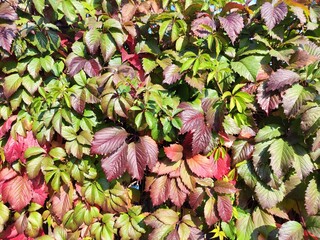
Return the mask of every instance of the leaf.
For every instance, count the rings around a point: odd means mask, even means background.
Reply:
[[[294,83],[299,82],[300,78],[300,76],[296,73],[292,71],[284,69],[280,69],[271,74],[268,83],[267,81],[267,86],[266,90],[268,91],[281,90],[286,86],[288,85],[292,85]]]
[[[1,2],[0,7],[0,18],[13,21],[18,19],[18,16],[15,10],[9,3],[10,2]]]
[[[214,160],[204,156],[198,154],[190,158],[187,158],[186,160],[191,171],[197,175],[197,176],[205,178],[206,177],[212,178],[214,176],[213,169],[214,164]]]
[[[163,83],[172,84],[174,83],[181,78],[180,72],[180,68],[176,65],[175,64],[171,64],[164,69],[163,74],[164,78]]]
[[[35,79],[39,76],[39,72],[41,68],[41,66],[40,59],[38,58],[33,58],[28,65],[28,67],[27,68],[31,76]]]
[[[270,164],[273,171],[275,175],[279,178],[283,176],[288,172],[292,165],[294,160],[294,153],[292,147],[288,145],[288,143],[282,139],[277,139],[277,140],[273,142],[270,146],[268,151],[271,155],[270,160]]]
[[[200,187],[195,188],[191,193],[190,191],[190,193],[188,197],[189,197],[189,201],[190,205],[193,209],[195,209],[201,205],[205,194],[202,188]]]
[[[225,17],[219,17],[219,20],[222,26],[231,40],[232,44],[233,44],[240,33],[244,26],[243,19],[240,14],[236,13],[237,12],[233,12],[231,13]]]
[[[207,36],[211,33],[208,29],[212,29],[213,32],[216,28],[215,24],[214,22],[208,14],[204,13],[198,13],[196,18],[192,21],[191,26],[191,30],[194,35],[198,37],[203,38]]]
[[[53,194],[52,199],[52,206],[51,210],[54,216],[55,216],[60,220],[62,220],[63,216],[72,208],[72,202],[70,197],[69,192],[70,191],[66,185],[64,185],[60,187],[59,191]]]
[[[164,224],[169,225],[174,225],[179,221],[179,217],[177,213],[171,209],[157,209],[153,214],[158,220]]]
[[[313,56],[308,54],[308,52],[304,50],[300,49],[297,50],[291,57],[289,63],[290,61],[290,67],[298,69],[296,68],[302,68],[309,65],[315,63],[318,59],[319,61],[319,57]]]
[[[17,91],[20,86],[22,82],[22,80],[19,74],[12,74],[4,78],[3,89],[4,94],[7,99],[9,99],[9,97]]]
[[[282,185],[278,190],[274,189],[270,188],[270,187],[263,184],[258,181],[255,188],[255,191],[258,201],[262,207],[263,209],[275,207],[277,203],[278,203],[283,200],[284,196],[284,188]]]
[[[125,141],[128,136],[128,134],[123,128],[119,128],[113,127],[111,128],[105,128],[95,133],[94,138],[91,145],[91,152],[97,154],[109,154],[119,149],[119,148]]]
[[[312,172],[314,168],[313,164],[309,155],[305,149],[299,145],[295,145],[294,148],[295,153],[294,156],[295,159],[293,163],[293,166],[298,176],[301,180],[304,178],[305,178]]]
[[[282,99],[283,104],[284,112],[287,116],[295,116],[299,111],[302,105],[307,101],[311,101],[314,99],[314,95],[299,84],[295,84],[295,85],[285,91],[283,95],[283,101]]]
[[[260,63],[262,59],[262,57],[254,56],[249,56],[244,58],[243,58],[239,61],[235,62],[231,62],[231,66],[233,70],[241,76],[248,80],[252,82],[255,82],[258,74],[259,69],[261,68],[261,64]]]
[[[144,170],[147,163],[146,164],[147,157],[143,147],[141,144],[142,143],[135,143],[131,142],[133,143],[128,144],[128,152],[127,156],[128,172],[135,178],[141,180],[144,174]]]
[[[275,124],[269,124],[260,129],[257,134],[255,138],[256,143],[257,142],[260,142],[268,140],[282,136],[283,132],[283,131],[279,125]]]
[[[315,236],[319,238],[320,236],[320,216],[312,216],[308,217],[306,221],[306,225],[308,232],[312,233]]]
[[[274,6],[271,3],[267,2],[263,4],[261,8],[261,17],[264,19],[269,30],[273,29],[276,25],[280,23],[286,16],[288,12],[288,10],[286,4],[282,2]]]
[[[214,160],[213,174],[216,179],[222,179],[223,177],[223,176],[227,175],[230,170],[230,164],[231,160],[229,155],[226,153],[224,157],[220,157],[216,160]],[[213,155],[211,155],[210,158],[213,158]]]
[[[251,235],[253,232],[254,228],[254,224],[250,214],[247,214],[243,216],[238,218],[236,222],[236,227],[237,239],[240,240],[244,240],[251,239]]]
[[[88,77],[94,77],[99,75],[102,68],[99,62],[95,59],[91,59],[87,61],[86,61],[83,68],[85,72],[90,76]]]
[[[169,197],[170,199],[176,206],[181,207],[185,201],[187,197],[187,194],[181,190],[180,189],[178,185],[176,180],[175,179],[171,179],[170,184],[169,193]]]
[[[110,35],[111,34],[102,34],[100,40],[100,46],[102,55],[105,62],[108,62],[114,54],[116,51],[116,45],[113,39]]]
[[[311,108],[304,112],[301,119],[301,129],[308,134],[309,133],[315,131],[319,128],[320,122],[320,116],[319,111],[320,113],[320,107],[316,106],[316,107]]]
[[[320,188],[318,183],[315,179],[311,179],[306,190],[305,195],[305,207],[308,214],[309,215],[315,215],[319,212],[320,198]]]
[[[40,13],[42,15],[43,15],[43,11],[45,7],[45,0],[34,0],[32,1],[35,7],[39,14]]]
[[[4,183],[2,187],[2,197],[4,202],[9,202],[9,203],[14,210],[19,211],[20,211],[29,204],[32,198],[32,188],[30,182],[29,182],[27,177],[20,176],[16,176],[16,177]]]
[[[256,96],[258,102],[262,110],[264,110],[269,116],[270,111],[271,111],[278,108],[279,104],[281,103],[281,99],[279,95],[279,94],[273,92],[269,92],[266,90],[267,86],[267,82],[263,82],[258,88],[257,90],[258,92]]]
[[[1,47],[9,53],[10,53],[12,43],[16,35],[16,26],[14,25],[4,24],[0,24],[0,47]]]
[[[0,138],[2,138],[11,128],[12,123],[17,119],[17,115],[13,115],[11,116],[10,116],[0,128]]]
[[[226,115],[222,124],[226,133],[228,134],[233,135],[239,134],[241,130],[238,126],[236,122],[231,116],[227,115],[227,117]]]
[[[165,175],[164,175],[157,178],[156,179],[153,183],[150,190],[150,194],[152,201],[153,205],[155,205],[156,206],[161,204],[166,201],[169,197],[170,186],[169,184],[170,182],[167,176]]]
[[[271,226],[275,227],[276,225],[276,223],[274,217],[258,207],[256,207],[252,215],[252,217],[254,224],[256,228],[263,226]]]
[[[303,239],[304,233],[304,232],[303,228],[301,224],[295,221],[290,221],[283,223],[279,230],[279,239],[288,240],[298,240]]]
[[[215,198],[211,197],[206,201],[204,208],[204,214],[206,222],[209,226],[210,226],[216,223],[219,219],[217,215],[216,205],[216,201]]]
[[[217,208],[220,218],[221,216],[222,221],[228,222],[231,220],[232,216],[232,204],[229,196],[222,196],[218,195],[217,204]]]
[[[146,152],[147,164],[150,170],[151,169],[154,167],[158,160],[158,156],[159,152],[157,143],[150,137],[148,136],[144,136],[140,137],[140,142],[143,147],[145,152]]]
[[[88,49],[89,49],[89,52],[94,55],[97,51],[100,45],[100,43],[101,33],[96,28],[92,28],[92,29],[85,33],[84,40]]]
[[[67,73],[72,77],[80,71],[85,65],[87,61],[85,58],[80,57],[70,54],[66,61],[67,69]]]
[[[0,228],[3,225],[9,220],[10,212],[9,208],[1,201],[0,204]]]
[[[183,146],[182,146],[178,144],[172,144],[168,147],[164,147],[164,151],[167,157],[173,161],[178,161],[182,159],[183,155]]]
[[[32,201],[42,206],[46,205],[45,204],[45,202],[48,196],[48,188],[44,180],[44,178],[42,174],[38,174],[31,182],[32,182]]]
[[[255,147],[248,142],[244,140],[236,140],[232,145],[232,152],[233,164],[236,164],[244,160],[249,159],[251,158],[254,148]]]
[[[214,187],[214,191],[218,192],[216,193],[225,194],[232,194],[237,192],[237,190],[232,183],[221,180],[217,180],[216,182],[215,180]]]

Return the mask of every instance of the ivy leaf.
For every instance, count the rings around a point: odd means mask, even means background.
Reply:
[[[191,26],[191,30],[192,32],[195,36],[203,38],[207,36],[213,31],[216,29],[216,27],[214,21],[210,16],[209,14],[205,13],[198,13],[197,16],[197,18],[192,21]],[[210,29],[212,30],[210,33],[209,30]]]
[[[261,15],[263,19],[264,19],[269,30],[271,30],[272,29],[284,19],[288,12],[288,10],[286,4],[283,2],[279,3],[277,6],[273,6],[271,3],[267,2],[263,4],[261,8]]]
[[[295,116],[298,112],[303,104],[307,101],[311,101],[314,99],[314,95],[302,86],[298,84],[296,84],[290,88],[285,91],[283,95],[283,103],[284,113],[288,116]]]
[[[320,238],[320,216],[311,216],[307,218],[306,223],[307,230],[315,236],[319,238]]]
[[[26,176],[16,176],[16,177],[4,183],[2,187],[2,197],[4,202],[9,202],[9,203],[13,209],[17,211],[21,211],[23,208],[29,204],[32,198],[32,189],[31,185]]]
[[[258,102],[262,110],[264,110],[269,116],[270,111],[271,111],[278,108],[278,107],[281,102],[281,100],[280,95],[274,92],[269,92],[266,90],[267,86],[267,82],[265,82],[259,86],[257,90],[258,92],[256,96]]]
[[[252,82],[256,81],[256,78],[258,74],[259,69],[261,68],[261,64],[260,63],[263,57],[255,56],[249,56],[244,58],[243,58],[239,61],[235,62],[231,62],[231,66],[233,70],[241,76],[248,80]]]
[[[279,230],[279,239],[288,240],[298,240],[303,239],[304,233],[304,232],[303,228],[301,224],[295,221],[290,221],[283,223]]]
[[[1,47],[9,53],[11,52],[11,45],[15,37],[16,33],[16,26],[14,25],[4,24],[0,24],[0,47]]]
[[[288,143],[282,139],[277,139],[270,145],[269,150],[268,150],[271,155],[270,160],[270,164],[272,169],[276,176],[280,178],[280,177],[284,176],[285,173],[288,172],[293,163],[294,159],[294,153],[292,147],[288,145]]]
[[[164,147],[164,150],[167,157],[173,161],[178,161],[182,159],[183,155],[183,146],[182,146],[178,144],[172,144],[168,147]]]
[[[8,3],[10,2],[1,2],[0,7],[0,18],[13,21],[18,19],[18,16],[16,12],[13,7]]]
[[[315,215],[318,213],[320,206],[320,187],[319,183],[315,179],[311,179],[311,180],[309,183],[305,193],[305,204],[306,210],[309,215]]]
[[[97,30],[99,29],[94,28],[85,33],[84,40],[88,49],[89,49],[89,52],[94,55],[97,51],[100,45],[100,43],[101,33]]]
[[[299,82],[300,78],[300,76],[296,73],[292,71],[284,69],[279,69],[278,71],[274,72],[270,75],[269,81],[268,81],[266,90],[269,91],[280,90],[284,87],[288,85],[292,85],[294,83]]]
[[[174,83],[181,78],[180,69],[177,65],[173,64],[168,66],[167,66],[163,72],[163,74],[164,78],[163,83],[172,84]]]
[[[232,216],[232,204],[229,196],[222,196],[218,195],[217,204],[217,208],[219,215],[223,221],[227,222],[231,220]]]
[[[205,178],[206,177],[212,178],[214,175],[213,169],[214,167],[214,160],[211,158],[206,157],[199,154],[196,155],[190,158],[187,158],[186,160],[191,171],[197,175],[197,176]]]
[[[232,44],[233,44],[240,33],[244,26],[243,19],[241,15],[235,12],[232,12],[232,13],[228,15],[225,17],[219,17],[219,20],[222,26],[231,40]]]

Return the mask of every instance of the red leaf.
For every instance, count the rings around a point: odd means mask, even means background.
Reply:
[[[39,204],[39,205],[44,206],[45,200],[47,199],[48,193],[48,188],[45,182],[42,174],[40,175],[39,175],[35,178],[31,180],[32,184],[33,193],[32,196],[32,201]]]
[[[6,121],[0,128],[0,138],[2,138],[11,128],[12,122],[13,122],[17,119],[17,115],[14,115],[12,116],[6,120]]]
[[[94,77],[99,75],[102,68],[99,62],[95,59],[91,59],[87,61],[86,61],[84,65],[84,70],[89,76],[90,77]],[[81,70],[80,68],[79,72]]]
[[[219,17],[220,23],[227,33],[227,34],[231,40],[231,41],[233,44],[240,33],[244,26],[243,19],[238,13],[234,12],[224,17]]]
[[[299,81],[300,80],[300,76],[296,73],[292,71],[284,69],[280,69],[275,72],[272,73],[270,77],[268,83],[267,81],[267,86],[266,90],[268,91],[281,90],[284,86],[291,85],[294,83]]]
[[[205,125],[201,125],[196,131],[195,130],[192,136],[192,150],[193,154],[197,154],[203,151],[206,152],[210,151],[210,150],[212,146],[212,133],[211,128]]]
[[[18,19],[18,16],[15,11],[13,7],[7,2],[3,2],[1,3],[0,4],[0,18],[13,21]]]
[[[267,113],[267,115],[273,110],[278,108],[278,107],[281,102],[281,100],[279,94],[271,92],[267,92],[266,89],[266,82],[265,82],[259,86],[257,96],[256,94],[257,101],[262,109]]]
[[[195,209],[201,205],[204,197],[204,192],[202,188],[200,187],[198,187],[194,189],[189,195],[189,200],[190,206],[194,209]]]
[[[151,169],[154,167],[158,160],[158,156],[159,152],[157,144],[151,137],[147,136],[144,136],[140,137],[140,142],[146,152],[147,160],[147,166]]]
[[[319,60],[319,57],[313,56],[308,54],[306,51],[300,49],[294,53],[291,57],[289,63],[290,61],[290,66],[294,68],[301,68],[314,63],[318,60]]]
[[[214,165],[214,161],[212,158],[208,158],[199,154],[194,156],[191,158],[189,158],[185,161],[187,161],[189,167],[193,173],[200,177],[208,177],[210,178],[214,176],[214,171],[213,173]]]
[[[62,187],[61,185],[59,192],[54,193],[53,197],[52,198],[52,207],[51,209],[54,216],[55,216],[61,221],[65,213],[69,211],[72,207],[72,203],[68,192],[69,192],[67,185],[63,185]]]
[[[103,169],[105,173],[108,180],[110,181],[120,176],[126,171],[127,165],[127,153],[128,145],[124,144],[116,151],[108,157],[102,159],[101,162],[102,169]]]
[[[26,236],[22,233],[19,234],[16,228],[14,223],[6,227],[6,229],[1,233],[0,234],[0,238],[6,240],[29,240],[33,239]]]
[[[173,64],[168,66],[164,69],[163,74],[164,78],[163,83],[172,84],[174,83],[181,78],[180,69],[177,65]]]
[[[127,166],[128,172],[135,178],[139,180],[143,179],[144,174],[144,170],[147,164],[147,156],[141,143],[133,143],[133,142],[128,145]]]
[[[218,160],[214,160],[213,169],[213,174],[216,179],[222,179],[223,176],[227,175],[230,170],[230,162],[231,160],[229,155],[227,154],[226,153],[224,158],[221,158],[221,156]],[[212,155],[209,157],[213,159],[213,155]]]
[[[176,179],[171,179],[169,191],[169,197],[171,200],[176,206],[181,207],[185,201],[188,195],[179,189],[175,180]]]
[[[154,181],[151,187],[150,192],[151,199],[154,206],[159,205],[166,201],[168,199],[170,191],[170,180],[166,175],[162,175],[164,176],[161,176]]]
[[[84,110],[86,102],[86,95],[85,90],[81,89],[79,89],[79,90],[72,94],[70,97],[72,107],[79,113],[82,114]]]
[[[12,26],[8,24],[1,24],[0,27],[0,47],[1,47],[5,50],[10,53],[11,47],[11,45],[15,37],[16,33],[16,29],[15,25],[12,25]]]
[[[273,29],[274,27],[284,19],[288,12],[286,4],[283,2],[274,7],[271,3],[267,2],[266,2],[262,5],[261,10],[261,17],[264,19],[269,30]]]
[[[95,133],[94,138],[92,142],[91,149],[91,153],[96,154],[109,154],[117,150],[125,141],[128,136],[128,133],[122,128],[110,127],[112,128],[105,128]]]
[[[204,209],[204,214],[206,222],[210,227],[212,225],[219,221],[218,215],[216,207],[216,201],[214,197],[210,197],[205,204]]]
[[[203,25],[210,27],[213,32],[216,28],[214,21],[210,16],[209,14],[205,13],[198,13],[196,19],[192,21],[191,28],[191,30],[193,33],[195,35],[202,38],[205,37],[211,33],[205,27],[204,29]]]
[[[21,144],[17,141],[12,138],[12,136],[10,136],[6,144],[3,149],[4,151],[5,158],[7,162],[11,163],[19,159],[23,154],[23,144]],[[23,138],[19,135],[18,135],[17,140]]]
[[[32,188],[30,183],[26,175],[24,176],[17,176],[14,178],[8,181],[3,184],[2,195],[3,201],[5,202],[9,202],[9,203],[13,209],[17,211],[21,211],[23,208],[29,204],[32,198]]]
[[[227,222],[231,220],[232,214],[232,204],[230,198],[227,196],[219,196],[218,194],[217,207],[219,215],[223,221]]]
[[[72,77],[77,74],[80,70],[82,70],[85,65],[87,62],[88,61],[84,58],[77,56],[73,54],[70,54],[67,59],[66,62],[67,70],[68,68],[67,73]],[[87,68],[89,67],[91,66],[87,66]],[[87,71],[89,71],[88,68]]]
[[[215,181],[214,185],[214,189],[217,193],[224,194],[232,194],[237,192],[237,190],[232,183],[221,180],[217,180],[219,181]]]
[[[182,146],[178,144],[172,144],[168,147],[164,147],[164,150],[167,157],[173,161],[178,161],[182,159],[183,155],[183,146]]]

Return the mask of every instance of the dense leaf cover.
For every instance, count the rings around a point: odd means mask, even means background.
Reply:
[[[320,16],[319,1],[281,0],[277,1],[173,0],[124,1],[118,0],[30,0],[7,0],[0,3],[0,239],[202,239],[320,239]]]

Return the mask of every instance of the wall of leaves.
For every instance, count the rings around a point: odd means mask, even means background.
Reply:
[[[128,0],[0,0],[0,239],[98,239],[270,239],[320,239],[320,26],[320,1],[294,0],[252,1],[198,0]]]

